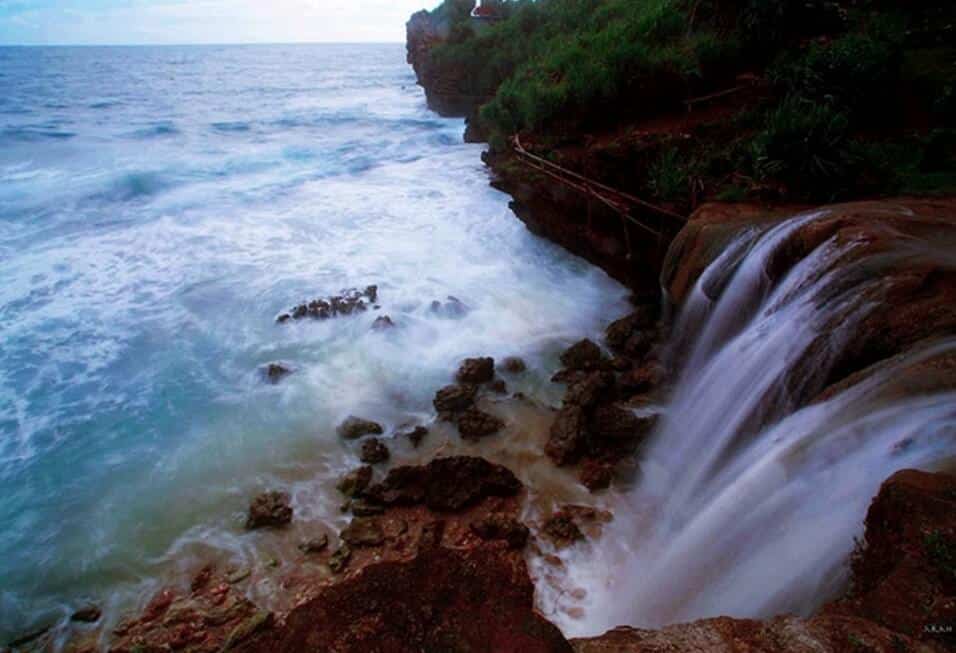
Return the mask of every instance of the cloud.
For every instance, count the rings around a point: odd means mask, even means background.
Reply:
[[[430,3],[420,0],[246,0],[0,0],[0,43],[45,44],[61,43],[84,44],[295,42],[400,41],[404,39],[404,24],[410,14]]]

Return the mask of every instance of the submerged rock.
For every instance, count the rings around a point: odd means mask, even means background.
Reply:
[[[458,428],[462,438],[470,440],[475,440],[495,434],[505,426],[504,421],[495,416],[472,407],[463,412],[459,417],[457,422]]]
[[[294,371],[291,365],[281,362],[271,362],[259,367],[259,372],[265,381],[272,384],[276,384]]]
[[[398,437],[407,437],[414,447],[418,447],[424,438],[428,435],[429,431],[426,427],[420,425],[414,427],[414,428],[402,431],[398,435]]]
[[[469,310],[467,306],[457,298],[449,295],[444,303],[436,300],[432,302],[429,309],[431,313],[444,318],[451,319],[459,319],[465,316]]]
[[[370,328],[375,331],[383,331],[392,329],[396,326],[393,320],[387,315],[377,317]]]
[[[564,511],[557,513],[547,520],[543,526],[543,532],[559,547],[566,547],[584,538],[583,534],[573,519],[571,515]]]
[[[366,435],[373,434],[378,435],[383,434],[384,430],[380,423],[352,416],[350,416],[340,424],[337,429],[337,433],[342,437],[346,439],[356,439]]]
[[[526,371],[527,367],[525,362],[522,358],[515,356],[508,356],[502,362],[502,369],[509,374],[520,374]]]
[[[495,370],[494,359],[490,357],[482,357],[478,358],[470,358],[466,359],[462,362],[456,375],[456,381],[460,383],[475,384],[481,384],[489,382],[493,379]]]
[[[102,612],[98,606],[90,604],[82,607],[73,612],[70,618],[71,621],[85,623],[95,623],[101,618]]]
[[[457,511],[489,496],[512,497],[520,491],[522,485],[510,470],[477,457],[456,456],[436,459],[423,466],[405,466],[392,469],[382,482],[369,488],[366,492],[367,497],[385,505],[406,505],[423,504],[434,511]]]
[[[362,443],[360,458],[361,461],[368,464],[376,464],[387,461],[390,455],[387,447],[379,438],[371,438]]]
[[[293,515],[293,510],[290,504],[290,496],[287,492],[275,491],[270,491],[262,493],[254,498],[250,506],[245,527],[250,530],[264,528],[284,526],[291,522]]]

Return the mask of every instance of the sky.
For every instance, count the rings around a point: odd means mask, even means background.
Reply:
[[[402,42],[405,36],[405,22],[413,12],[439,4],[440,0],[0,0],[0,45],[247,43],[325,42]]]

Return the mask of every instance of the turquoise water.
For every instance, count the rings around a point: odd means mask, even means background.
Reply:
[[[267,486],[291,490],[298,521],[340,519],[331,481],[357,458],[335,435],[334,424],[352,412],[395,425],[431,419],[431,397],[462,356],[523,354],[532,366],[525,390],[538,391],[560,346],[598,329],[622,310],[623,289],[606,276],[527,232],[508,210],[507,197],[491,189],[476,146],[461,143],[462,121],[442,119],[428,111],[400,46],[304,46],[0,49],[0,467],[0,638],[63,617],[82,600],[122,607],[128,596],[141,596],[187,549],[247,557],[266,540],[242,533],[242,514],[252,493]],[[275,315],[302,300],[378,283],[381,310],[333,320],[276,326]],[[263,382],[256,368],[274,359],[290,362],[296,372],[276,386]],[[431,312],[430,304],[453,294],[470,308],[459,320]],[[382,334],[369,329],[377,314],[389,314],[400,328]]]

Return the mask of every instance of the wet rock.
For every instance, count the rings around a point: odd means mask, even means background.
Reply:
[[[358,499],[350,502],[349,509],[351,510],[352,514],[358,517],[369,517],[383,514],[385,510],[383,506],[368,501],[363,499]]]
[[[489,382],[493,379],[495,370],[494,359],[489,357],[467,358],[461,364],[456,375],[456,381],[460,383],[473,384],[477,385]]]
[[[371,285],[362,290],[353,288],[344,290],[337,295],[330,296],[326,298],[317,299],[297,305],[288,312],[280,314],[275,321],[279,323],[284,323],[290,320],[299,320],[307,318],[322,320],[344,315],[349,315],[367,310],[368,306],[367,302],[373,304],[377,301],[377,286]]]
[[[460,415],[457,422],[458,428],[462,438],[469,440],[475,440],[495,434],[502,429],[505,425],[503,421],[497,417],[477,409],[478,408],[469,408]]]
[[[473,405],[477,392],[477,386],[466,384],[455,384],[446,386],[438,390],[433,401],[433,405],[440,416],[454,415],[467,409]]]
[[[587,420],[584,408],[574,404],[567,404],[557,414],[549,432],[549,438],[545,446],[545,452],[559,467],[576,463],[582,454],[586,443],[586,426]]]
[[[644,330],[636,332],[630,336],[623,347],[623,351],[629,356],[636,358],[642,357],[650,351],[658,337],[657,332],[652,330]]]
[[[299,543],[297,548],[304,554],[309,555],[313,555],[322,552],[328,547],[329,541],[328,537],[325,533],[319,536],[305,540]]]
[[[102,613],[98,606],[90,604],[77,609],[71,616],[71,621],[85,623],[94,623],[100,620]]]
[[[560,359],[565,368],[573,370],[585,370],[594,369],[600,366],[604,361],[604,357],[603,353],[598,345],[589,339],[583,339],[570,347],[562,354]]]
[[[233,649],[257,633],[272,626],[274,619],[273,613],[263,610],[258,611],[235,627],[228,637],[220,651],[228,651]],[[174,648],[183,648],[181,647],[171,647]]]
[[[602,404],[594,409],[589,424],[589,431],[592,437],[599,440],[622,441],[633,441],[643,438],[651,429],[656,422],[656,417],[637,417],[633,411],[614,404]]]
[[[429,432],[427,428],[423,426],[416,426],[414,428],[400,432],[397,437],[407,437],[414,447],[418,447],[422,441],[428,434]]]
[[[512,517],[495,513],[473,522],[470,527],[473,532],[484,540],[505,540],[510,548],[519,549],[524,547],[529,537],[529,528]]]
[[[336,487],[344,496],[353,497],[359,495],[362,491],[366,489],[372,480],[373,472],[372,468],[366,465],[353,470],[342,477]]]
[[[383,331],[392,329],[396,326],[392,319],[387,315],[376,317],[370,328],[375,331]]]
[[[48,633],[51,629],[53,625],[44,625],[25,632],[21,635],[9,642],[9,647],[15,650],[21,647],[35,642]]]
[[[346,439],[356,439],[369,434],[379,435],[384,432],[383,428],[379,423],[353,416],[350,416],[340,424],[337,429],[337,433],[342,437]]]
[[[555,383],[563,383],[568,385],[572,385],[578,382],[587,376],[589,372],[582,370],[575,370],[564,368],[552,375],[550,380]]]
[[[659,309],[656,305],[646,305],[639,308],[627,316],[611,323],[607,328],[605,333],[607,345],[615,351],[623,351],[627,342],[636,332],[652,328],[657,320]]]
[[[562,547],[568,546],[580,540],[584,537],[582,532],[574,521],[570,514],[563,511],[557,513],[547,520],[543,526],[543,531],[557,546]]]
[[[332,572],[337,574],[343,572],[346,568],[351,558],[351,550],[348,545],[343,543],[330,557],[328,561],[328,565]]]
[[[610,486],[614,476],[614,466],[608,462],[590,459],[584,461],[579,472],[579,481],[588,489],[593,492],[606,489]]]
[[[371,547],[380,545],[384,542],[385,538],[384,532],[378,519],[374,517],[356,517],[350,523],[341,533],[341,539],[349,545],[356,547]]]
[[[406,505],[423,504],[434,511],[457,511],[489,496],[509,497],[518,493],[522,486],[515,476],[506,468],[477,457],[456,456],[436,459],[423,466],[405,466],[392,469],[382,482],[369,488],[365,493],[369,498],[384,505]]]
[[[293,510],[290,504],[290,497],[288,493],[279,491],[267,491],[255,497],[250,506],[246,523],[246,528],[250,530],[264,528],[284,526],[291,522],[293,515]]]
[[[246,568],[241,568],[234,571],[227,576],[226,579],[229,584],[235,584],[240,582],[250,577],[251,575],[251,569],[244,567]]]
[[[284,378],[293,372],[293,368],[288,364],[281,362],[272,362],[259,367],[259,371],[264,380],[272,384],[277,384]]]
[[[588,374],[569,386],[563,401],[565,405],[575,405],[584,408],[590,408],[600,402],[611,401],[615,400],[615,380],[612,374],[604,372],[593,372]]]
[[[362,443],[360,458],[361,461],[368,464],[376,464],[384,462],[388,460],[390,455],[387,447],[379,438],[371,438]]]
[[[468,312],[468,307],[458,299],[449,295],[444,303],[434,300],[430,306],[430,312],[438,316],[450,319],[459,319],[465,316]]]
[[[526,371],[527,367],[525,362],[522,358],[515,356],[509,356],[503,360],[501,366],[504,371],[510,374],[520,374]]]
[[[666,375],[666,371],[663,365],[656,361],[649,361],[643,365],[622,374],[618,381],[623,391],[632,394],[646,393],[652,391],[662,383]]]
[[[508,390],[507,385],[504,380],[496,379],[487,386],[491,391],[497,394],[507,394]]]

